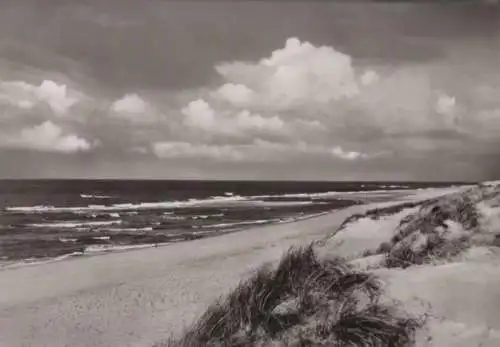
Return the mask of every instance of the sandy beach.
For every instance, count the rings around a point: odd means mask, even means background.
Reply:
[[[2,0],[0,8],[0,347],[500,347],[500,0],[438,1],[233,1],[150,1],[96,0],[76,1]]]
[[[336,212],[297,222],[262,227],[217,237],[153,248],[88,257],[77,257],[62,261],[4,270],[0,271],[0,347],[37,346],[57,347],[67,346],[149,346],[173,334],[180,333],[185,326],[190,324],[212,301],[228,291],[253,270],[264,263],[278,260],[289,247],[308,243],[322,238],[341,224],[347,216],[378,206],[399,203],[401,199],[396,202],[389,202],[354,206]],[[405,200],[417,200],[439,195],[464,188],[452,188],[417,192]]]

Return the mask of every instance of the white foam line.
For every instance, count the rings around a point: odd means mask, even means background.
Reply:
[[[80,194],[80,197],[83,199],[108,199],[112,198],[111,196],[103,195],[84,194]]]
[[[59,240],[60,241],[64,243],[73,243],[78,241],[78,239],[74,238],[68,238],[60,237]]]
[[[240,196],[235,196],[231,197],[215,197],[208,199],[193,199],[186,201],[147,202],[135,204],[130,203],[118,204],[114,204],[109,206],[103,205],[92,205],[77,207],[60,207],[41,205],[31,206],[7,207],[5,210],[9,212],[22,212],[26,213],[41,212],[71,212],[94,211],[111,211],[132,210],[157,209],[178,208],[207,205],[223,203],[239,202],[248,199]]]
[[[84,254],[81,252],[73,252],[53,258],[48,259],[40,260],[33,258],[20,261],[15,261],[9,262],[3,263],[5,264],[0,263],[0,269],[4,270],[24,267],[33,266],[57,262],[61,261],[74,256],[80,256]]]
[[[299,193],[276,195],[264,195],[254,196],[251,198],[256,199],[283,198],[321,198],[336,197],[344,195],[361,194],[385,193],[406,192],[413,190],[411,189],[392,189],[388,190],[387,189],[383,190],[374,190],[352,191],[344,191],[346,192],[333,191],[318,193]],[[427,188],[419,188],[422,189],[429,189]]]
[[[202,227],[208,229],[219,228],[230,227],[244,225],[258,225],[270,223],[279,221],[277,220],[258,220],[256,221],[248,221],[232,223],[223,223],[204,226]]]
[[[220,214],[204,215],[192,216],[191,218],[195,220],[200,219],[207,219],[211,217],[220,217],[224,216],[224,213],[218,213]]]
[[[40,223],[28,224],[27,226],[31,227],[40,228],[73,228],[84,227],[103,226],[107,226],[117,224],[121,224],[123,220],[114,220],[110,221],[90,221],[68,222],[45,223]]]
[[[95,236],[97,237],[93,237],[93,239],[98,240],[110,240],[111,237],[109,236]]]
[[[139,249],[155,247],[161,244],[156,244],[152,243],[153,244],[126,245],[128,246],[106,245],[95,245],[87,246],[85,249],[84,254],[91,253],[99,253],[106,252],[121,251]]]

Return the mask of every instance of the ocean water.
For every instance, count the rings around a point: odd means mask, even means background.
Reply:
[[[367,191],[382,198],[388,193],[392,194],[410,189],[448,186],[455,183],[422,183],[332,182],[249,182],[233,181],[75,180],[0,180],[0,262],[30,261],[140,247],[150,247],[158,244],[187,241],[246,229],[254,226],[292,221],[328,212],[360,202],[360,195],[352,193]]]

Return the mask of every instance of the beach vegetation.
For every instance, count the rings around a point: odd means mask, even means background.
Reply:
[[[231,346],[247,347],[254,346],[378,346],[396,347],[412,346],[414,339],[414,333],[423,322],[422,318],[410,317],[393,305],[381,301],[382,290],[379,280],[372,274],[354,271],[346,262],[339,258],[319,259],[311,245],[307,247],[289,249],[276,266],[266,265],[260,268],[249,278],[239,284],[233,291],[210,306],[200,318],[179,338],[172,338],[158,345],[164,347]]]

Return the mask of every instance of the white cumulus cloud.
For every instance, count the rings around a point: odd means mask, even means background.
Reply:
[[[327,46],[321,46],[317,47],[308,42],[302,42],[296,38],[291,38],[286,41],[285,47],[272,52],[270,56],[257,62],[243,63],[244,62],[223,63],[216,66],[216,71],[229,83],[236,85],[242,85],[255,92],[255,102],[278,108],[286,108],[298,105],[318,102],[323,103],[350,97],[357,94],[359,90],[350,56]]]
[[[414,151],[422,151],[412,147],[403,135],[420,134],[423,142],[431,143],[441,130],[460,130],[448,120],[464,116],[468,103],[466,97],[458,107],[455,97],[437,94],[438,89],[447,90],[446,81],[438,76],[424,64],[367,65],[366,60],[354,63],[349,55],[332,47],[289,38],[285,45],[254,61],[232,61],[216,64],[215,69],[221,79],[217,86],[201,88],[182,93],[176,100],[177,110],[176,115],[181,121],[176,123],[175,142],[156,140],[155,153],[161,157],[211,158],[215,160],[279,160],[289,158],[311,156],[333,161],[352,162],[379,157],[378,153],[389,153],[401,147]],[[202,140],[213,144],[192,144]],[[485,114],[483,118],[493,118]],[[465,126],[465,121],[458,125]]]
[[[85,139],[73,134],[65,134],[59,126],[50,121],[45,121],[44,123],[35,126],[22,129],[17,136],[8,137],[2,144],[8,147],[15,148],[23,148],[46,152],[51,152],[72,153],[89,151],[94,145]]]
[[[242,84],[238,84],[226,83],[216,90],[213,94],[214,97],[224,100],[236,106],[241,105],[243,106],[251,102],[255,94],[253,90],[250,89],[246,86]]]
[[[276,116],[265,118],[258,114],[253,114],[247,110],[243,110],[237,114],[234,125],[233,126],[237,129],[257,129],[275,131],[280,131],[284,129],[285,125],[284,121],[280,117]]]
[[[216,125],[215,114],[215,110],[203,99],[199,99],[190,102],[186,107],[182,108],[181,112],[185,117],[184,124],[190,127],[201,128],[207,130],[213,129]]]
[[[120,99],[113,102],[111,106],[111,110],[118,113],[130,113],[137,114],[146,112],[147,108],[147,104],[139,95],[135,94],[127,94]]]
[[[367,70],[369,71],[366,71],[361,75],[360,80],[361,84],[366,86],[369,85],[370,85],[378,81],[379,80],[379,76],[376,72],[372,70]]]
[[[456,98],[451,96],[445,95],[440,95],[437,100],[436,102],[435,109],[437,113],[444,115],[448,115],[454,112],[454,111],[456,107]]]
[[[285,127],[285,122],[279,116],[275,115],[271,117],[263,117],[262,115],[252,113],[248,110],[244,110],[238,111],[230,109],[222,110],[217,112],[208,102],[203,99],[198,99],[191,102],[185,107],[180,110],[184,116],[183,124],[189,127],[201,129],[215,134],[220,133],[239,135],[244,134],[249,131],[255,130],[275,132],[283,131]]]
[[[52,109],[55,113],[62,114],[66,113],[69,109],[72,106],[79,100],[75,98],[70,96],[66,85],[60,85],[53,81],[49,80],[44,80],[39,87],[34,88],[34,93],[37,99],[42,102],[46,102]]]
[[[67,86],[51,80],[43,80],[40,85],[35,85],[22,81],[10,81],[0,82],[0,98],[6,100],[12,105],[16,106],[23,109],[30,109],[39,104],[47,104],[56,115],[62,115],[67,113],[73,105],[79,101],[79,97],[78,93],[69,90]]]
[[[204,158],[219,161],[238,161],[243,159],[243,154],[231,146],[219,145],[197,144],[186,142],[158,142],[153,144],[153,151],[155,155],[161,158]]]
[[[352,161],[362,159],[364,159],[368,157],[368,155],[364,153],[353,151],[347,151],[343,149],[343,148],[339,146],[335,146],[331,151],[332,154],[336,157],[345,160]]]

